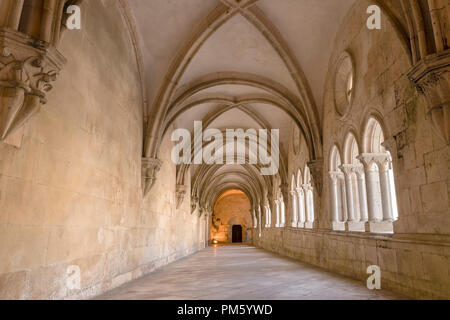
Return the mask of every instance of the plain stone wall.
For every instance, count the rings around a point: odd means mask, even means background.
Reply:
[[[141,167],[143,123],[141,90],[136,58],[128,30],[116,1],[84,1],[82,31],[65,31],[60,49],[68,62],[48,97],[49,103],[26,125],[19,148],[0,142],[0,299],[19,299],[84,298],[99,294],[145,274],[163,265],[194,252],[205,244],[199,237],[200,218],[190,213],[190,202],[188,196],[179,211],[174,209],[176,169],[170,160],[171,142],[165,137],[160,156],[164,163],[155,186],[147,200],[142,201],[141,180]],[[67,269],[71,264],[81,268],[81,290],[69,290],[66,285]]]
[[[383,19],[383,30],[370,32],[365,26],[365,18],[362,14],[370,3],[366,1],[357,1],[341,27],[331,59],[324,100],[324,189],[320,204],[321,208],[316,208],[320,227],[314,230],[282,229],[263,229],[262,239],[254,235],[256,245],[339,273],[365,282],[368,277],[366,270],[369,265],[379,265],[382,271],[382,287],[416,298],[450,298],[450,217],[449,202],[450,172],[449,168],[450,148],[433,131],[431,121],[426,114],[425,100],[417,94],[406,75],[411,66],[398,38],[387,20]],[[343,156],[344,138],[350,130],[356,131],[358,142],[361,146],[363,128],[371,111],[382,117],[386,138],[396,136],[398,151],[393,156],[399,219],[394,225],[395,234],[389,236],[331,231],[328,186],[329,154],[333,145],[337,143]],[[356,66],[355,94],[351,113],[341,121],[334,110],[333,93],[333,73],[336,61],[345,49],[350,51]],[[289,166],[291,172],[303,159],[291,160]]]
[[[220,242],[232,242],[232,230],[233,224],[241,224],[243,228],[243,242],[247,242],[248,239],[247,230],[253,227],[253,222],[250,212],[250,203],[247,197],[243,194],[239,193],[240,194],[231,194],[222,198],[215,203],[214,208],[214,213],[211,220],[210,237],[212,240],[216,240]]]

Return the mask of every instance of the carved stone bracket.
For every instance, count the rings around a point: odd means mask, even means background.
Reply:
[[[408,76],[415,85],[419,93],[425,97],[428,107],[428,113],[430,116],[436,133],[440,136],[449,144],[450,142],[450,49],[442,53],[433,55],[424,59],[420,62],[409,72]]]
[[[186,194],[187,187],[184,185],[177,185],[176,188],[176,208],[179,209],[184,200],[184,198]]]
[[[323,159],[317,159],[312,161],[308,162],[308,166],[310,170],[314,187],[317,191],[320,197],[322,195],[323,183],[323,163],[324,165]]]
[[[32,38],[19,32],[1,28],[0,31],[0,140],[4,140],[18,129],[22,127],[32,116],[39,112],[41,106],[47,102],[46,95],[53,87],[50,82],[55,81],[66,60],[55,48],[44,42]]]
[[[191,214],[193,214],[197,208],[199,199],[197,198],[199,197],[194,196],[192,197],[191,198]]]
[[[161,167],[162,163],[160,160],[152,158],[142,158],[142,182],[143,196],[145,197],[149,192],[153,186],[156,180],[156,175],[159,171]]]

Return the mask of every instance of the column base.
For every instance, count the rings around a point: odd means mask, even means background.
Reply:
[[[370,222],[366,223],[366,229],[368,232],[375,233],[387,233],[391,234],[394,232],[393,223],[394,222],[388,221],[381,221],[377,222]]]
[[[293,222],[291,226],[293,228],[297,228],[298,224],[298,222]]]
[[[305,229],[317,229],[318,227],[318,222],[316,221],[312,222],[306,222],[305,225]]]
[[[346,224],[343,222],[332,222],[332,226],[331,224],[332,230],[337,231],[346,231]]]
[[[365,222],[356,221],[346,222],[346,230],[350,232],[364,232],[366,231],[365,226]]]
[[[305,228],[305,223],[303,222],[298,222],[297,224],[297,228],[301,228],[301,229]]]

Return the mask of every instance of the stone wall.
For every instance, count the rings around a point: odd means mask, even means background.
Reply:
[[[159,177],[148,199],[142,200],[141,169],[143,122],[141,87],[136,59],[129,31],[116,1],[84,1],[82,31],[65,31],[59,51],[69,60],[48,97],[49,102],[25,127],[13,140],[15,145],[0,143],[0,299],[18,299],[85,298],[96,295],[143,275],[163,265],[194,252],[204,245],[204,239],[198,237],[202,219],[190,213],[190,202],[188,196],[179,210],[174,209],[176,176],[175,167],[170,160],[171,143],[167,136],[163,141],[160,158],[164,162]],[[81,269],[81,290],[70,290],[66,285],[68,267],[74,265]]]
[[[382,273],[382,287],[416,298],[450,298],[450,227],[449,202],[450,172],[449,168],[450,148],[433,130],[430,120],[426,113],[425,100],[419,95],[406,76],[411,67],[408,57],[388,20],[383,18],[382,30],[367,30],[364,18],[360,13],[371,3],[358,0],[348,14],[335,42],[334,54],[331,58],[324,99],[324,189],[322,199],[315,193],[319,226],[315,230],[281,229],[263,229],[262,239],[254,236],[256,245],[363,281],[367,280],[366,268],[371,265],[380,265]],[[327,176],[329,170],[329,152],[336,143],[342,151],[344,140],[348,132],[355,132],[360,146],[365,123],[370,115],[376,115],[382,123],[386,139],[394,142],[394,168],[399,215],[399,219],[394,225],[394,235],[380,235],[365,233],[336,232],[331,230],[330,198]],[[335,113],[333,90],[334,69],[337,61],[344,50],[348,50],[355,62],[355,86],[354,98],[350,113],[343,120]],[[298,155],[295,160],[290,159],[290,171],[305,161]]]
[[[248,237],[247,232],[248,229],[252,228],[252,218],[250,212],[250,203],[247,197],[243,193],[239,192],[239,193],[227,195],[219,199],[214,206],[214,212],[211,220],[210,239],[225,243],[232,243],[232,229],[233,225],[241,225],[243,229],[243,242],[245,243],[249,241],[251,242],[251,237]]]

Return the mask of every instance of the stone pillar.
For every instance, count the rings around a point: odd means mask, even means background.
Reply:
[[[343,173],[341,171],[340,174],[338,176],[338,182],[340,186],[340,192],[341,190],[340,199],[340,205],[342,213],[342,222],[346,223],[348,219],[347,206],[347,200],[345,184],[345,177]]]
[[[390,185],[390,178],[389,173],[390,167],[390,156],[387,154],[378,154],[373,158],[378,167],[379,171],[381,193],[383,213],[383,221],[393,222],[393,216],[392,201]]]
[[[306,184],[302,186],[304,191],[305,197],[305,207],[306,217],[305,228],[310,229],[314,228],[315,217],[314,216],[314,205],[312,197],[313,189],[311,185],[307,184]]]
[[[258,229],[258,234],[260,238],[262,235],[262,214],[261,205],[259,205],[258,208],[258,222],[259,220]]]
[[[279,200],[275,200],[274,203],[275,203],[276,217],[276,221],[275,226],[276,228],[280,227],[280,202]]]
[[[289,193],[291,193],[292,199],[292,226],[293,228],[297,228],[298,224],[298,211],[297,209],[298,205],[297,192],[293,190]]]
[[[255,209],[252,209],[253,224],[253,228],[256,229],[258,224],[257,220],[256,211]]]
[[[337,223],[340,222],[339,215],[339,209],[338,190],[338,186],[339,172],[331,172],[329,173],[330,181],[330,185],[331,207],[331,218],[333,223]]]
[[[280,200],[280,213],[281,219],[279,227],[284,228],[286,224],[286,215],[285,204],[283,200]]]
[[[364,166],[362,164],[355,166],[355,173],[357,177],[358,186],[359,198],[361,222],[368,222],[368,215],[367,198],[366,183],[365,179]]]
[[[269,203],[268,205],[267,203],[265,207],[266,211],[266,226],[264,227],[269,228],[271,228],[272,223],[271,218],[271,211]]]
[[[354,166],[352,165],[345,164],[340,166],[340,168],[344,174],[345,177],[346,197],[348,217],[348,222],[352,222],[356,221],[355,215],[355,211],[353,197],[353,184],[352,180],[353,170]]]
[[[306,219],[305,200],[305,193],[303,189],[304,188],[299,187],[297,188],[296,188],[298,203],[298,225],[297,223],[298,228],[303,228],[305,227]]]
[[[377,217],[376,213],[379,208],[377,199],[375,178],[377,173],[372,167],[373,161],[373,156],[370,154],[362,154],[357,157],[361,162],[363,164],[366,178],[367,204],[368,202],[368,218],[369,222],[376,222],[380,220]]]

